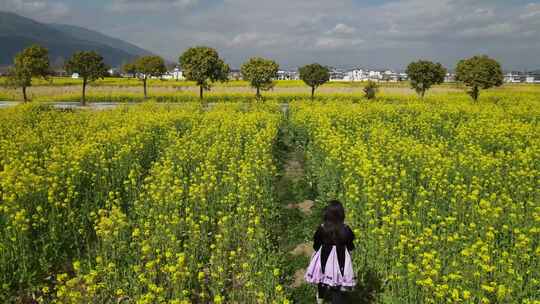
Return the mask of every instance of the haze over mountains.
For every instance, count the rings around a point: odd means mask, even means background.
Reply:
[[[33,44],[38,44],[49,49],[51,64],[58,65],[71,56],[74,52],[82,50],[94,50],[100,53],[104,58],[107,64],[114,67],[119,66],[139,56],[151,54],[150,52],[130,43],[103,34],[98,32],[75,26],[59,24],[49,24],[41,23],[25,17],[12,13],[0,11],[0,66],[11,65],[16,53]]]

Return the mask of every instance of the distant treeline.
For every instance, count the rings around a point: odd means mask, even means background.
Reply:
[[[179,56],[178,64],[182,69],[183,78],[199,87],[199,99],[204,102],[204,92],[210,90],[213,84],[220,82],[228,82],[230,68],[213,48],[202,46],[196,46],[188,49]],[[482,90],[503,85],[504,78],[500,63],[484,54],[466,59],[460,60],[455,67],[456,81],[464,87],[473,100],[477,101]],[[27,101],[27,88],[32,86],[33,78],[42,78],[48,81],[50,76],[54,74],[51,69],[48,50],[42,46],[34,45],[23,50],[14,57],[13,64],[7,71],[7,80],[2,84],[22,89],[23,99]],[[82,79],[82,92],[81,103],[85,106],[87,85],[105,77],[111,76],[109,67],[105,64],[103,56],[95,51],[80,51],[75,53],[64,63],[64,70],[67,75],[75,74]],[[261,92],[271,90],[276,84],[279,68],[279,64],[273,60],[259,57],[252,57],[242,64],[240,71],[243,80],[247,82],[255,91],[256,100],[264,100]],[[442,64],[424,60],[419,60],[409,64],[406,70],[410,87],[415,90],[422,99],[431,87],[443,83],[448,71]],[[162,76],[167,70],[165,60],[159,56],[149,55],[140,57],[122,66],[122,71],[141,81],[144,89],[144,97],[148,98],[148,85],[150,79]],[[330,78],[330,71],[329,67],[314,63],[299,68],[299,77],[303,83],[311,88],[311,98],[314,99],[317,88],[329,82]],[[363,84],[364,97],[369,100],[376,97],[379,86],[376,82],[368,81]]]

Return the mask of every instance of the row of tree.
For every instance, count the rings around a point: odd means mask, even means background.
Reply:
[[[22,89],[23,97],[25,102],[28,100],[27,95],[27,88],[32,86],[32,78],[42,78],[47,79],[50,74],[49,66],[50,66],[48,51],[45,47],[34,45],[23,50],[15,56],[13,65],[8,72],[7,85],[13,87]],[[103,57],[96,52],[92,51],[75,52],[70,59],[65,64],[65,68],[68,73],[78,73],[83,81],[83,87],[81,103],[84,107],[86,100],[86,88],[88,84],[98,79],[103,78],[108,75],[108,68],[104,61]]]
[[[461,60],[458,62],[455,70],[456,74],[456,81],[460,82],[467,86],[469,95],[477,102],[481,89],[488,89],[494,87],[502,86],[504,78],[502,69],[499,63],[495,60],[484,55],[481,56],[475,56],[471,58]],[[434,85],[443,83],[447,74],[447,69],[443,67],[440,63],[434,63],[429,61],[421,60],[408,65],[406,72],[409,78],[411,86],[420,96],[423,99],[426,92]]]
[[[203,99],[203,92],[210,89],[211,83],[227,81],[230,67],[219,56],[216,50],[208,47],[194,47],[189,49],[180,56],[179,63],[187,80],[195,81],[200,89],[200,98]],[[487,56],[483,55],[459,61],[456,68],[456,80],[462,82],[469,88],[468,93],[475,101],[478,99],[480,90],[503,85],[503,74],[500,64]],[[275,61],[254,56],[241,66],[241,72],[243,79],[247,80],[256,91],[256,98],[261,99],[261,91],[272,89],[274,85],[274,80],[277,76],[279,66]],[[439,63],[423,60],[419,60],[408,65],[406,72],[410,80],[411,87],[423,98],[426,92],[434,85],[443,83],[448,71]],[[157,56],[141,57],[123,69],[139,76],[144,84],[144,90],[146,98],[146,80],[148,76],[159,76],[164,73],[165,67],[163,60]],[[311,88],[311,96],[313,100],[316,89],[330,80],[330,69],[317,63],[313,63],[299,68],[300,79]],[[375,96],[376,84],[369,82],[364,90],[369,100]]]
[[[215,49],[202,46],[189,48],[180,56],[179,61],[184,76],[187,80],[194,81],[200,89],[200,97],[203,101],[203,92],[211,88],[212,83],[227,81],[230,69]],[[456,80],[461,82],[467,86],[469,95],[476,101],[478,99],[480,90],[502,85],[503,81],[503,74],[500,64],[496,61],[484,55],[462,60],[458,62],[456,69]],[[49,72],[48,50],[40,46],[31,46],[15,56],[13,65],[9,71],[7,84],[22,89],[23,97],[27,102],[26,89],[32,85],[32,77],[42,77],[47,79]],[[78,73],[83,82],[82,91],[82,106],[86,104],[86,88],[89,83],[105,77],[109,72],[102,56],[93,51],[82,51],[74,54],[65,64],[66,73]],[[242,77],[256,90],[256,98],[261,99],[261,91],[269,90],[274,87],[274,80],[277,76],[279,65],[273,60],[257,57],[253,57],[241,66]],[[428,61],[422,60],[409,64],[406,71],[410,81],[411,86],[419,95],[423,99],[426,92],[434,85],[443,83],[448,71],[441,64]],[[124,66],[123,70],[134,75],[142,81],[144,89],[144,96],[147,97],[147,83],[149,78],[162,76],[166,71],[165,61],[160,56],[143,56]],[[315,63],[304,66],[299,69],[299,76],[311,89],[311,96],[313,100],[317,88],[330,80],[330,71],[328,67]],[[369,81],[364,90],[368,99],[374,98],[377,86]]]

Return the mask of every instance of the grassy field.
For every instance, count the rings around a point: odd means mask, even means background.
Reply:
[[[63,86],[82,85],[82,79],[74,79],[70,77],[53,77],[47,80],[41,79],[34,79],[34,85],[41,86]],[[139,86],[141,82],[137,79],[133,78],[120,78],[110,77],[96,81],[93,85],[96,86]],[[194,86],[195,82],[179,80],[170,80],[150,79],[148,83],[152,86],[175,87],[187,87]],[[306,85],[300,80],[280,80],[275,82],[277,87],[300,87]],[[327,83],[326,86],[341,87],[363,87],[362,83],[356,82],[346,82],[336,81]],[[217,86],[226,87],[246,87],[248,82],[241,80],[232,80],[230,81],[216,84]],[[398,87],[407,86],[407,85],[404,81],[399,83],[387,83],[388,86]],[[0,84],[5,83],[5,77],[0,77]]]
[[[91,84],[87,91],[87,97],[90,102],[136,102],[144,100],[141,82],[135,79],[115,78],[107,78]],[[35,79],[33,87],[28,89],[29,98],[33,101],[40,102],[60,102],[79,101],[81,93],[82,80],[67,78],[53,78],[48,81]],[[149,84],[149,97],[162,102],[189,102],[198,100],[198,88],[191,82],[181,81],[151,80]],[[207,101],[213,102],[230,101],[253,101],[255,92],[243,81],[231,81],[226,83],[218,83],[213,86],[211,91],[206,92]],[[317,97],[322,100],[327,100],[337,98],[353,98],[357,100],[362,99],[364,82],[329,82],[317,90]],[[275,88],[263,94],[267,99],[288,102],[298,99],[304,99],[310,96],[310,89],[302,81],[277,81]],[[540,94],[540,85],[512,84],[486,91],[480,97],[484,99],[492,99],[496,96],[521,96],[528,98]],[[401,83],[380,83],[380,92],[379,97],[384,100],[391,99],[416,99],[416,93],[410,89],[407,82]],[[465,89],[457,84],[445,84],[433,87],[427,94],[427,98],[466,98]],[[18,101],[22,100],[21,91],[0,86],[0,100]],[[5,80],[0,79],[0,84]]]

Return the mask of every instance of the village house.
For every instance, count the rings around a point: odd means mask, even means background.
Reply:
[[[330,70],[330,81],[345,81],[346,72],[342,69],[337,69],[333,68],[331,69]]]
[[[390,70],[385,70],[387,71],[384,71],[382,76],[382,80],[388,82],[397,82],[401,81],[401,79],[400,74]]]
[[[279,70],[277,74],[277,80],[297,80],[299,79],[299,75],[297,71],[291,71]]]
[[[516,72],[512,71],[514,72],[510,72],[504,75],[504,82],[509,83],[518,83],[522,82],[522,76],[520,72]]]
[[[235,81],[242,80],[243,78],[240,70],[238,69],[232,69],[229,71],[228,78],[229,80],[233,80]]]
[[[365,71],[362,69],[352,69],[354,70],[347,71],[347,73],[345,75],[343,80],[348,81],[366,81],[368,80],[368,76],[367,71]]]
[[[173,80],[179,81],[180,80],[184,80],[185,78],[182,71],[179,67],[175,67],[172,71],[169,71],[162,75],[160,79]]]
[[[455,82],[456,80],[455,74],[449,73],[447,73],[444,79],[444,82],[447,83]]]
[[[407,79],[407,75],[404,73],[398,73],[391,70],[387,70],[382,72],[381,71],[358,69],[360,68],[356,68],[346,72],[343,78],[343,81],[354,81],[352,82],[361,81],[367,81],[369,80],[378,82],[379,81],[394,82],[398,82]]]
[[[540,83],[540,71],[537,73],[528,74],[525,78],[525,82],[530,84],[535,83]]]
[[[380,71],[375,71],[373,70],[368,72],[369,78],[369,80],[373,81],[377,81],[382,80],[382,72]]]
[[[120,70],[116,68],[110,68],[108,71],[109,75],[113,77],[120,77],[121,75]]]

